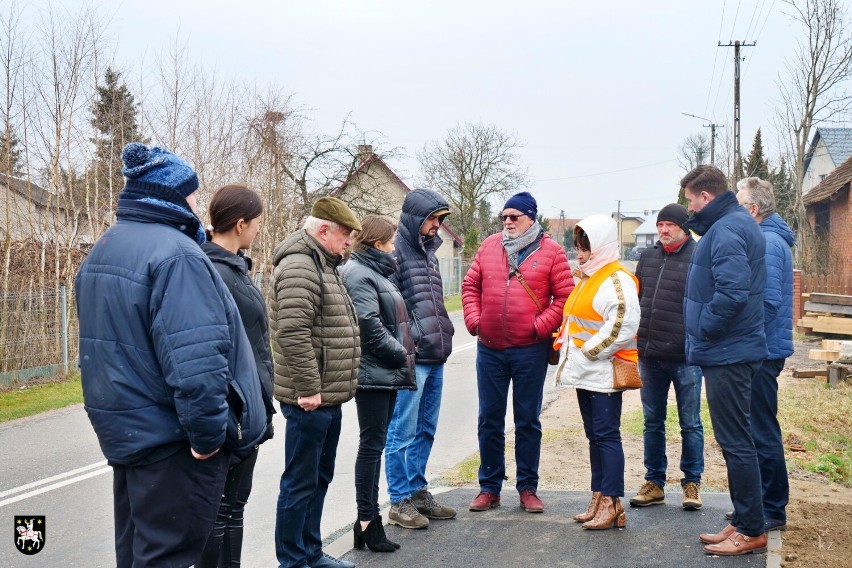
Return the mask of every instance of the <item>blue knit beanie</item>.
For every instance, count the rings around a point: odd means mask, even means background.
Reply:
[[[529,192],[520,192],[510,197],[508,201],[504,204],[503,210],[511,208],[518,210],[530,217],[535,222],[537,215],[537,202]]]
[[[185,161],[169,151],[159,147],[150,147],[138,142],[133,142],[126,145],[122,152],[123,167],[122,173],[125,177],[125,191],[154,197],[178,204],[185,203],[185,198],[194,192],[199,186],[197,175]]]

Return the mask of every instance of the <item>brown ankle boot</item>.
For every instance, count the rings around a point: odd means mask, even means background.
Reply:
[[[586,512],[576,515],[573,517],[575,521],[582,523],[588,522],[594,518],[598,508],[602,495],[600,491],[594,491]]]
[[[626,515],[618,497],[601,496],[599,506],[594,518],[581,526],[585,529],[594,530],[603,530],[616,527],[623,528],[626,526]]]

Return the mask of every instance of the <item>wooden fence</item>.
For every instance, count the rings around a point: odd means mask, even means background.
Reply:
[[[801,293],[823,293],[847,295],[852,295],[852,275],[841,275],[837,274],[823,275],[806,274],[802,273],[801,276],[802,282]]]

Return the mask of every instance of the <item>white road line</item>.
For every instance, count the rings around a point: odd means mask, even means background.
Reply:
[[[469,343],[456,347],[453,348],[452,354],[454,354],[458,352],[468,350],[473,348],[477,345],[477,341],[476,341]]]
[[[81,481],[112,471],[111,467],[106,466],[106,460],[99,462],[17,487],[0,492],[0,498],[15,494],[20,494],[8,499],[0,500],[0,507],[10,504]],[[32,491],[27,491],[37,487],[41,487]],[[63,479],[57,483],[52,483]]]

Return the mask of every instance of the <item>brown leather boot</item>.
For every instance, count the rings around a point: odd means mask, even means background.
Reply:
[[[584,529],[595,530],[603,530],[613,528],[624,528],[626,525],[626,515],[618,497],[601,496],[598,509],[593,519],[581,525]]]
[[[573,517],[575,521],[582,523],[588,522],[594,518],[598,508],[602,495],[600,491],[594,491],[586,511]]]

